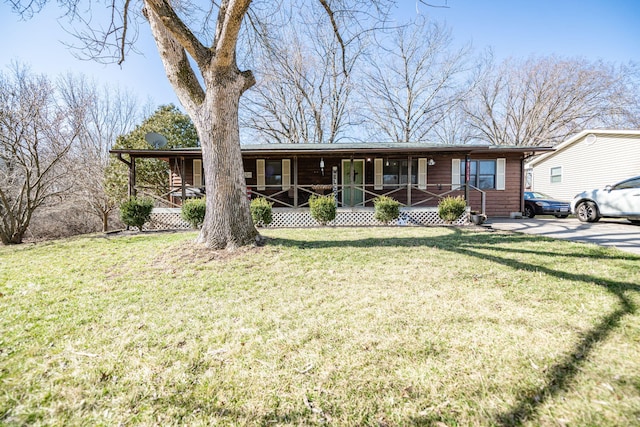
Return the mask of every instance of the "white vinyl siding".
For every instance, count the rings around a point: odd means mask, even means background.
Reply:
[[[418,188],[422,190],[428,189],[427,188],[427,159],[425,158],[419,158],[418,161]]]
[[[375,158],[377,159],[374,159],[374,189],[377,190],[382,190],[383,188],[383,159],[379,158]]]
[[[563,143],[556,147],[556,151],[545,156],[541,156],[540,160],[530,165],[533,171],[533,190],[548,194],[556,199],[569,201],[579,192],[592,189],[602,189],[607,185],[611,185],[623,180],[640,174],[640,131],[622,131],[618,134],[614,131],[592,131],[597,137],[594,143],[589,144],[587,140],[588,133],[581,136],[574,141],[568,140],[568,144]],[[562,167],[562,179],[560,183],[551,183],[551,168]]]
[[[193,186],[196,187],[201,187],[203,186],[202,177],[202,160],[200,159],[194,159],[193,162]]]

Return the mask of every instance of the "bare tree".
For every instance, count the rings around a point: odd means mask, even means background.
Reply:
[[[129,92],[108,86],[98,87],[96,83],[81,75],[67,74],[61,78],[58,85],[62,100],[68,108],[76,111],[79,121],[78,126],[81,130],[76,143],[70,152],[70,167],[73,171],[73,204],[82,207],[97,217],[102,224],[102,231],[108,231],[109,216],[117,207],[119,200],[109,195],[105,187],[105,171],[110,160],[109,151],[118,136],[123,135],[132,130],[138,120],[138,101]]]
[[[5,244],[21,243],[35,211],[48,202],[70,190],[62,178],[69,172],[62,164],[79,132],[76,112],[63,107],[56,103],[54,87],[46,77],[32,74],[26,67],[15,64],[11,69],[11,74],[0,74],[0,215],[2,219],[0,225],[0,240]]]
[[[380,138],[397,142],[421,142],[439,136],[434,130],[439,127],[441,133],[445,120],[469,92],[472,86],[466,79],[472,66],[470,45],[453,50],[450,30],[438,23],[422,20],[408,26],[401,26],[395,32],[390,42],[380,42],[379,54],[372,56],[363,86],[368,128],[372,138]]]
[[[158,0],[142,0],[143,14],[149,24],[168,78],[178,98],[196,126],[202,147],[204,173],[206,177],[207,215],[197,240],[212,248],[231,248],[255,243],[260,238],[250,216],[240,148],[238,111],[240,96],[255,84],[255,77],[251,71],[240,69],[238,61],[238,43],[245,47],[248,40],[242,32],[244,22],[249,19],[249,29],[262,27],[279,7],[306,7],[305,2],[291,1],[228,0],[201,2]],[[87,17],[88,31],[85,37],[87,52],[97,59],[114,54],[122,61],[132,40],[136,35],[137,23],[136,2],[127,1],[122,3],[111,2],[111,23],[102,25],[103,31]],[[379,11],[379,5],[391,0],[317,0],[322,7],[323,15],[316,18],[328,21],[336,36],[340,50],[341,64],[346,64],[344,34],[354,31],[372,20]],[[86,6],[76,1],[64,0],[60,3],[66,7],[70,14],[78,16],[90,9],[90,1]],[[17,10],[24,14],[48,1],[12,0]],[[342,24],[347,20],[359,25],[346,27]],[[367,17],[357,20],[358,12]],[[280,26],[288,23],[275,23]]]
[[[488,74],[486,79],[478,88],[472,102],[467,104],[466,110],[476,138],[492,144],[531,146],[555,144],[584,128],[623,123],[624,109],[630,102],[626,84],[628,75],[615,67],[601,62],[591,62],[581,59],[564,59],[553,57],[533,58],[522,61],[508,59]]]
[[[362,51],[362,41],[360,37],[344,42],[347,52],[343,57],[339,41],[328,22],[323,25],[304,25],[284,27],[276,29],[266,28],[260,35],[260,52],[256,57],[258,83],[255,88],[247,94],[242,105],[245,112],[244,127],[251,129],[255,139],[273,143],[331,143],[338,142],[352,123],[350,119],[350,97],[353,90],[351,79],[353,68]],[[305,22],[313,22],[319,11],[313,5],[298,12]]]

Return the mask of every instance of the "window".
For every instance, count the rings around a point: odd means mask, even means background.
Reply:
[[[383,168],[383,183],[385,186],[402,185],[408,184],[409,176],[409,160],[396,160],[390,159],[385,162]],[[418,159],[413,159],[411,162],[411,184],[417,184],[418,178]]]
[[[550,169],[550,182],[553,183],[561,183],[562,181],[562,168],[560,167],[554,167]]]
[[[639,178],[635,178],[624,181],[620,183],[619,183],[613,187],[613,190],[632,189],[636,189],[636,188],[640,189],[640,176]]]
[[[496,189],[496,160],[474,160],[469,161],[470,171],[470,176],[469,183],[470,185],[480,189]],[[460,183],[464,183],[465,179],[466,161],[462,160],[460,163]]]
[[[282,186],[282,162],[279,160],[265,160],[265,184],[268,186]]]
[[[291,185],[291,168],[290,159],[273,160],[257,159],[256,162],[256,184],[258,190],[265,190],[266,188],[275,189],[279,187],[283,190],[288,190]]]

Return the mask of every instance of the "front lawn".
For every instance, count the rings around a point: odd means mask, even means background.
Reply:
[[[126,236],[93,236],[40,244],[0,248],[0,425],[92,426],[97,425],[293,425],[380,426],[431,425],[622,426],[640,424],[640,257],[612,249],[523,235],[449,227],[267,229],[268,245],[233,253],[193,250],[194,233],[148,233]]]

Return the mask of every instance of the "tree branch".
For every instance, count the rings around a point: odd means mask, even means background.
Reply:
[[[207,67],[213,54],[209,49],[202,44],[176,13],[167,0],[145,0],[145,7],[153,11],[162,25],[169,33],[191,56],[201,68]]]
[[[346,68],[346,61],[345,44],[340,33],[335,17],[334,12],[328,4],[326,0],[319,0],[321,4],[327,13],[331,23],[333,30],[341,49],[342,63],[342,70],[345,76],[349,74]]]

